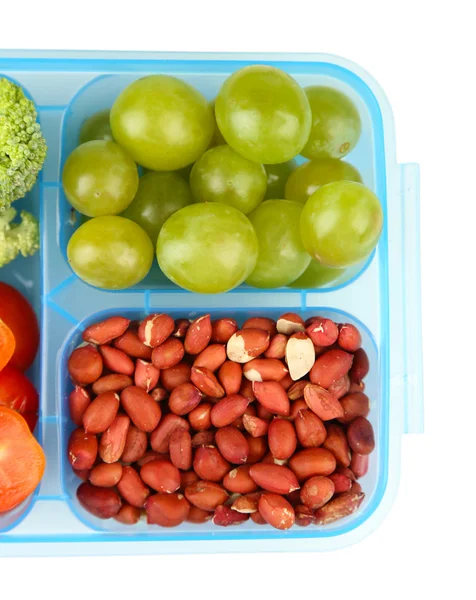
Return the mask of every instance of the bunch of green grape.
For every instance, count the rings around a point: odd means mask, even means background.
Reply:
[[[302,88],[290,75],[273,66],[255,65],[238,70],[224,81],[216,97],[210,101],[188,83],[168,75],[151,75],[134,81],[121,92],[109,110],[103,110],[89,117],[83,124],[79,138],[80,144],[66,160],[63,172],[63,192],[73,207],[88,219],[75,231],[68,245],[68,259],[75,273],[88,284],[107,289],[123,289],[139,283],[147,274],[156,256],[161,271],[175,284],[196,293],[222,293],[243,283],[260,288],[316,288],[340,283],[348,279],[376,247],[382,226],[382,210],[376,195],[363,185],[358,169],[342,159],[358,144],[361,128],[359,112],[349,97],[334,88],[319,86]]]

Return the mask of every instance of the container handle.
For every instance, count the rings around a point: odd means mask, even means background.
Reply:
[[[419,165],[411,163],[401,165],[402,226],[403,244],[403,284],[402,289],[404,336],[404,394],[405,400],[404,433],[423,433],[424,429],[423,373],[422,350],[421,299],[420,240],[420,178]]]

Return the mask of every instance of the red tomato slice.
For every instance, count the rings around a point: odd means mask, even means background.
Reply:
[[[36,426],[39,404],[39,397],[37,392],[33,385],[23,373],[9,364],[0,373],[0,406],[5,406],[18,412],[24,417],[32,432]]]
[[[0,318],[10,329],[15,339],[15,349],[9,364],[24,372],[32,363],[37,353],[39,342],[39,330],[37,318],[29,302],[14,288],[6,283],[0,282]]]
[[[19,504],[34,491],[41,480],[45,467],[45,454],[29,430],[25,421],[18,413],[0,405],[0,513],[10,510]]]
[[[13,355],[15,348],[15,339],[11,330],[0,318],[0,371],[7,365]]]

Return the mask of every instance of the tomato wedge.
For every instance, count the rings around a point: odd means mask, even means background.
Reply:
[[[22,371],[26,371],[33,361],[36,355],[39,344],[39,330],[37,318],[30,304],[20,292],[6,283],[0,282],[0,318],[10,329],[15,339],[15,346],[13,355],[9,363]]]
[[[6,323],[5,324],[1,318],[0,321],[0,371],[7,365],[13,355],[15,348],[15,339],[13,334],[11,330]]]
[[[25,375],[20,371],[9,364],[4,369],[0,371],[0,407],[5,406],[21,414],[25,419],[30,427],[32,432],[36,426],[39,404],[39,397],[35,388]]]
[[[45,467],[45,456],[41,447],[31,433],[27,424],[21,415],[15,411],[0,405],[0,513],[10,510],[19,504],[32,493],[41,480]]]

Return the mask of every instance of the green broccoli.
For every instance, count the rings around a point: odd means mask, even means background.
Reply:
[[[0,212],[0,268],[4,266],[16,258],[20,254],[25,257],[33,255],[39,248],[39,227],[38,220],[32,215],[25,211],[20,212],[21,222],[17,223],[12,222],[18,212],[12,206]]]
[[[46,158],[47,148],[46,143],[37,120],[37,114],[34,103],[25,97],[22,88],[5,78],[0,78],[0,213],[9,207],[13,201],[23,197],[30,191],[34,184]]]

